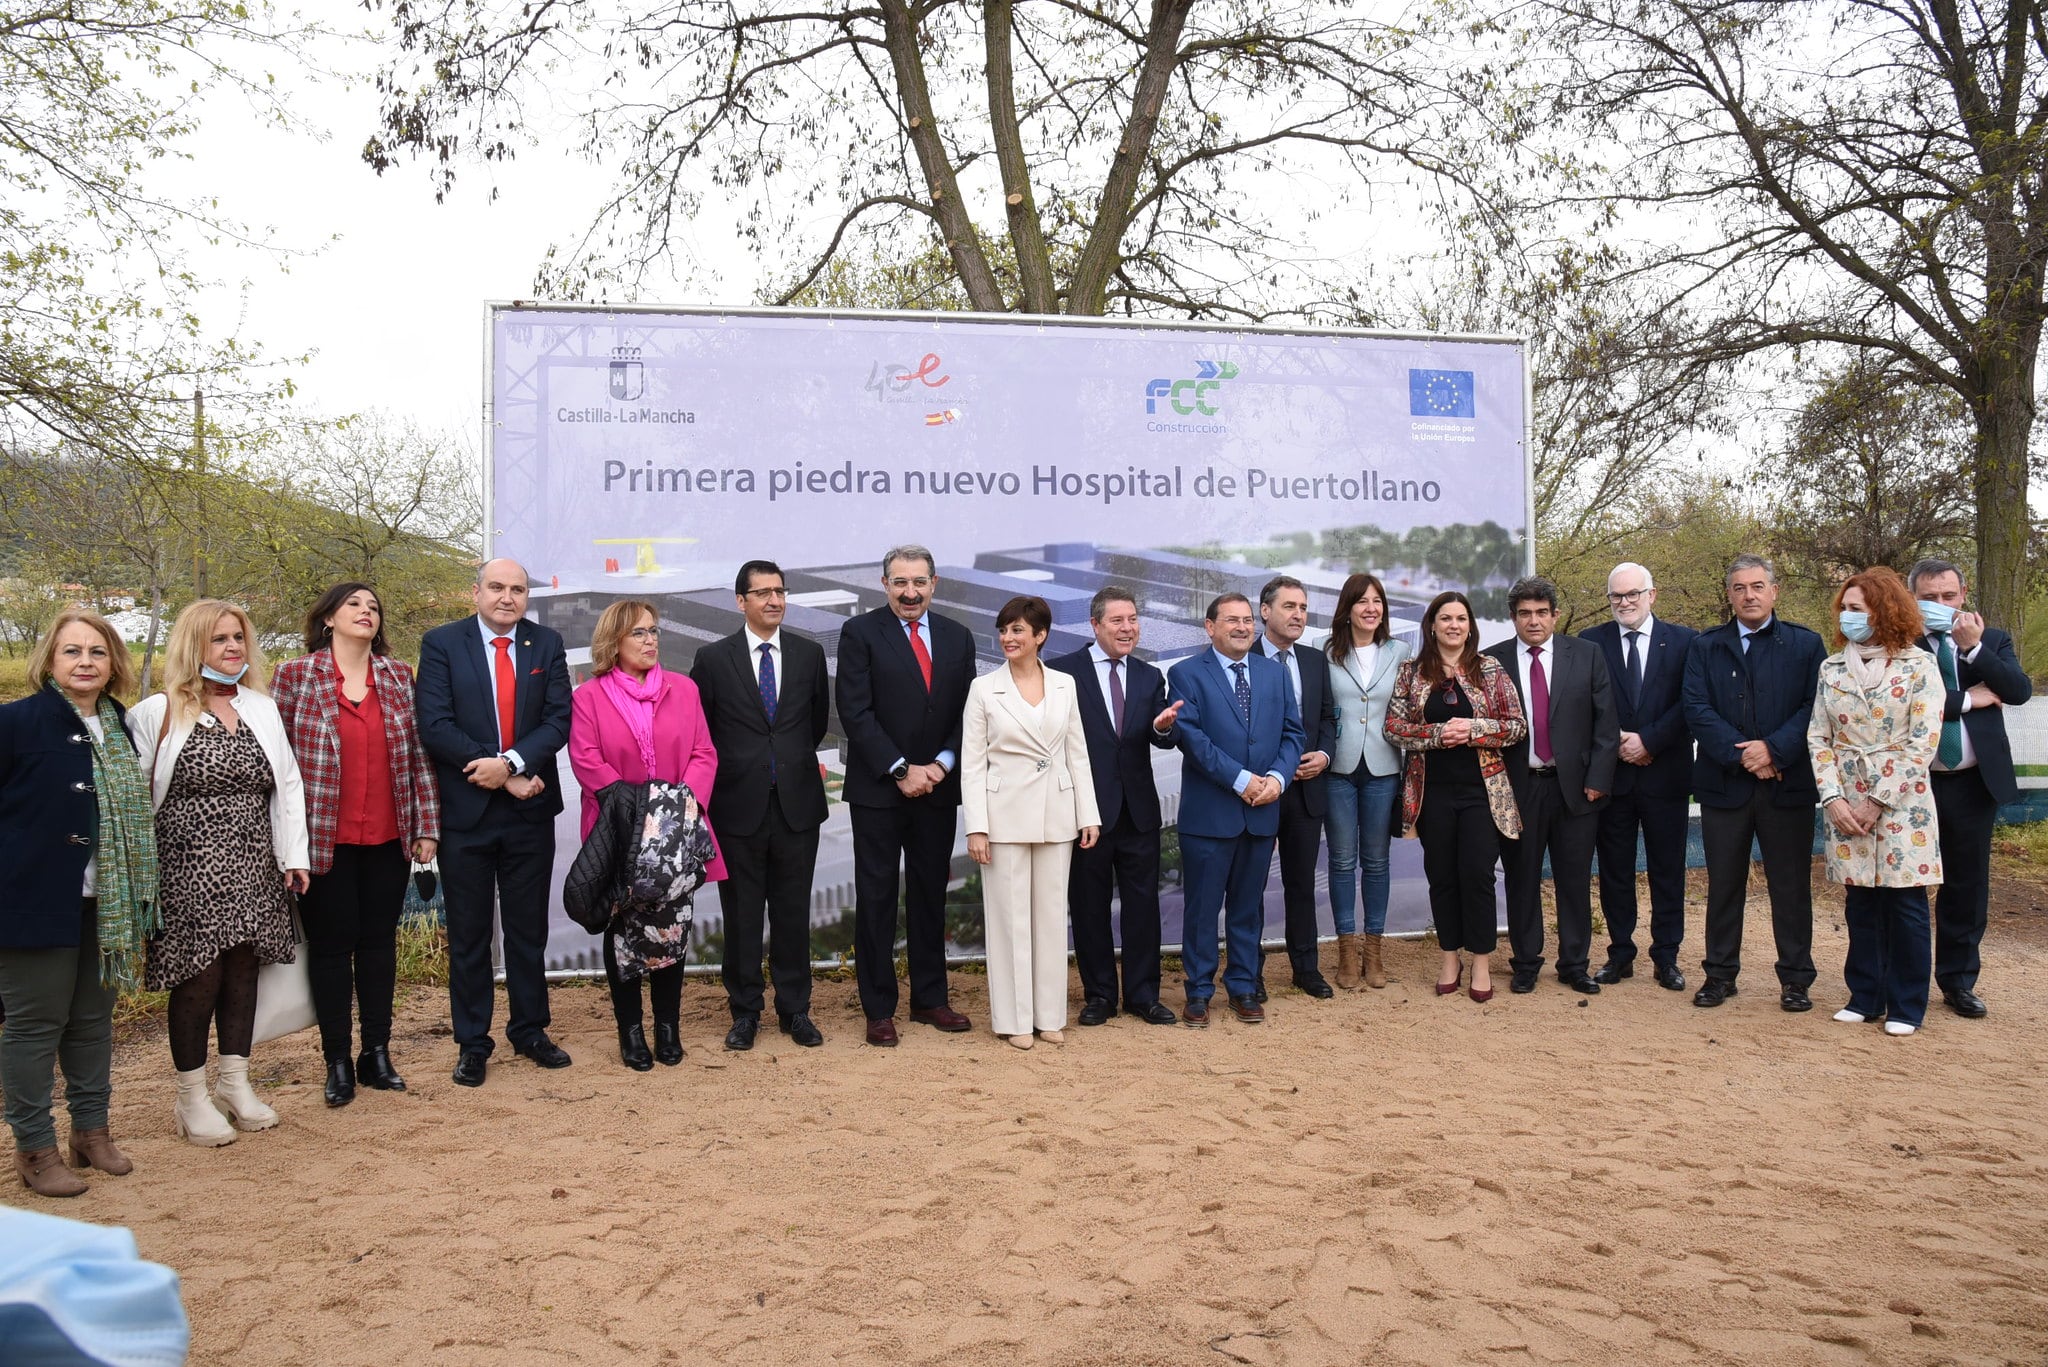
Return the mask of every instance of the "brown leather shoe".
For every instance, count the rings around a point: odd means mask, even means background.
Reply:
[[[1230,1006],[1234,1016],[1239,1022],[1247,1024],[1261,1023],[1266,1018],[1263,1008],[1253,995],[1246,994],[1230,997]]]
[[[1185,1002],[1182,1015],[1183,1021],[1191,1027],[1206,1027],[1209,1022],[1209,1005],[1207,999],[1190,999]]]
[[[56,1147],[52,1146],[32,1151],[17,1149],[14,1156],[14,1166],[24,1185],[41,1196],[58,1198],[79,1196],[89,1190],[88,1184],[65,1166]]]
[[[892,1018],[869,1020],[866,1030],[866,1042],[870,1045],[878,1047],[895,1047],[898,1043],[898,1034]]]
[[[109,1127],[102,1126],[94,1129],[73,1130],[70,1135],[69,1148],[69,1164],[76,1169],[89,1167],[113,1176],[125,1176],[133,1171],[133,1163],[111,1140]]]
[[[945,1005],[925,1010],[911,1010],[909,1017],[912,1022],[931,1025],[943,1032],[956,1033],[969,1031],[972,1027],[969,1018]]]

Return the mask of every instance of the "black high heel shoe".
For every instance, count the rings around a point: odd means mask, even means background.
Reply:
[[[324,1096],[327,1107],[338,1108],[350,1104],[355,1097],[356,1083],[354,1069],[346,1056],[328,1060]]]
[[[642,1025],[635,1024],[619,1029],[619,1041],[621,1061],[629,1069],[642,1072],[651,1071],[654,1061],[648,1047]]]
[[[656,1021],[654,1058],[665,1066],[677,1066],[684,1057],[684,1050],[679,1037],[679,1022]]]

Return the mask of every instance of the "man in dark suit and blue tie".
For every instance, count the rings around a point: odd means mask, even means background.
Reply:
[[[1098,590],[1090,604],[1095,645],[1048,662],[1075,679],[1102,831],[1094,847],[1074,846],[1068,893],[1075,958],[1085,1000],[1077,1022],[1084,1027],[1104,1024],[1119,1010],[1118,968],[1111,926],[1112,894],[1120,905],[1123,1010],[1152,1024],[1172,1025],[1177,1015],[1159,1000],[1161,932],[1160,912],[1161,810],[1152,770],[1152,748],[1174,749],[1171,728],[1179,707],[1167,707],[1165,675],[1133,654],[1140,635],[1138,605],[1132,591],[1112,584]]]
[[[1960,569],[1951,562],[1930,559],[1914,564],[1908,579],[1929,631],[1922,643],[1938,660],[1946,690],[1941,737],[1931,772],[1945,880],[1935,903],[1934,978],[1948,1007],[1959,1016],[1981,1019],[1989,1009],[1974,990],[1980,969],[1980,947],[1987,923],[1991,847],[1998,806],[2020,800],[2002,708],[2023,704],[2031,697],[2032,681],[2020,666],[2009,633],[1985,625],[1980,615],[1964,609],[1968,591]]]
[[[550,1016],[543,960],[554,855],[553,819],[564,809],[555,757],[568,739],[572,693],[563,642],[555,631],[527,619],[528,577],[512,559],[494,559],[481,566],[472,592],[478,614],[434,629],[422,641],[415,704],[420,737],[437,770],[444,826],[439,852],[449,941],[451,1019],[459,1055],[453,1078],[458,1085],[481,1086],[490,1054],[494,988],[491,961],[493,902],[501,925],[509,1014],[506,1034],[516,1052],[547,1068],[567,1067],[571,1060],[546,1034]]]
[[[1182,705],[1172,730],[1184,758],[1178,827],[1184,874],[1183,960],[1186,976],[1185,1021],[1206,1027],[1218,962],[1216,920],[1220,909],[1226,918],[1229,958],[1224,981],[1233,1013],[1244,1024],[1262,1022],[1265,1013],[1256,996],[1266,884],[1279,825],[1278,803],[1300,762],[1304,735],[1287,675],[1280,665],[1255,651],[1259,625],[1248,597],[1230,592],[1212,601],[1205,616],[1212,649],[1179,662],[1168,672],[1169,695]]]
[[[1592,976],[1597,983],[1611,985],[1634,975],[1638,905],[1636,870],[1639,832],[1649,884],[1651,910],[1649,951],[1657,984],[1669,990],[1682,991],[1687,983],[1678,963],[1684,932],[1688,805],[1694,751],[1681,697],[1686,649],[1698,632],[1654,617],[1657,590],[1648,568],[1628,561],[1615,567],[1608,577],[1607,597],[1614,619],[1580,633],[1604,654],[1618,703],[1620,742],[1612,796],[1600,814],[1598,833],[1599,892],[1609,940],[1605,964]]]
[[[1264,628],[1259,651],[1285,668],[1304,733],[1303,754],[1279,803],[1277,847],[1285,910],[1285,939],[1295,986],[1311,998],[1332,999],[1335,991],[1320,972],[1314,880],[1324,832],[1327,803],[1324,775],[1336,746],[1338,719],[1330,682],[1328,658],[1322,651],[1299,647],[1308,623],[1308,595],[1301,581],[1285,575],[1273,578],[1261,590],[1259,613]],[[1265,1001],[1265,983],[1262,969],[1256,994]]]

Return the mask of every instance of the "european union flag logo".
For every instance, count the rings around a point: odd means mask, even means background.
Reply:
[[[1476,416],[1474,372],[1410,369],[1410,411],[1413,416],[1471,418]]]

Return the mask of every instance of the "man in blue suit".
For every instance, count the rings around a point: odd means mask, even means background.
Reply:
[[[1679,992],[1687,985],[1678,961],[1684,933],[1686,848],[1693,747],[1681,697],[1686,652],[1697,631],[1655,618],[1657,591],[1649,569],[1627,561],[1609,573],[1607,598],[1615,619],[1580,633],[1602,649],[1615,688],[1621,729],[1619,757],[1609,803],[1601,812],[1597,837],[1600,901],[1610,940],[1605,965],[1592,976],[1597,983],[1609,986],[1634,975],[1638,913],[1636,864],[1639,832],[1650,886],[1650,955],[1658,985]]]
[[[1247,1025],[1265,1018],[1257,993],[1265,887],[1279,827],[1278,801],[1299,766],[1304,735],[1288,677],[1279,663],[1254,652],[1259,625],[1248,597],[1228,592],[1210,603],[1205,624],[1213,649],[1177,663],[1168,673],[1169,694],[1181,707],[1172,732],[1184,756],[1178,825],[1184,872],[1183,960],[1186,978],[1185,1022],[1206,1027],[1218,960],[1216,920],[1219,909],[1226,915],[1229,955],[1225,984],[1233,1013]]]
[[[564,809],[555,757],[569,739],[571,689],[562,637],[551,629],[527,620],[528,576],[516,561],[495,558],[481,566],[472,592],[477,614],[429,631],[423,639],[416,685],[416,714],[421,741],[436,766],[444,831],[439,851],[449,942],[451,1018],[459,1055],[452,1079],[461,1086],[481,1086],[490,1054],[494,988],[491,961],[493,902],[501,925],[509,1011],[507,1035],[516,1052],[545,1068],[568,1067],[571,1058],[545,1034],[550,1018],[543,959],[554,854],[553,820]]]

